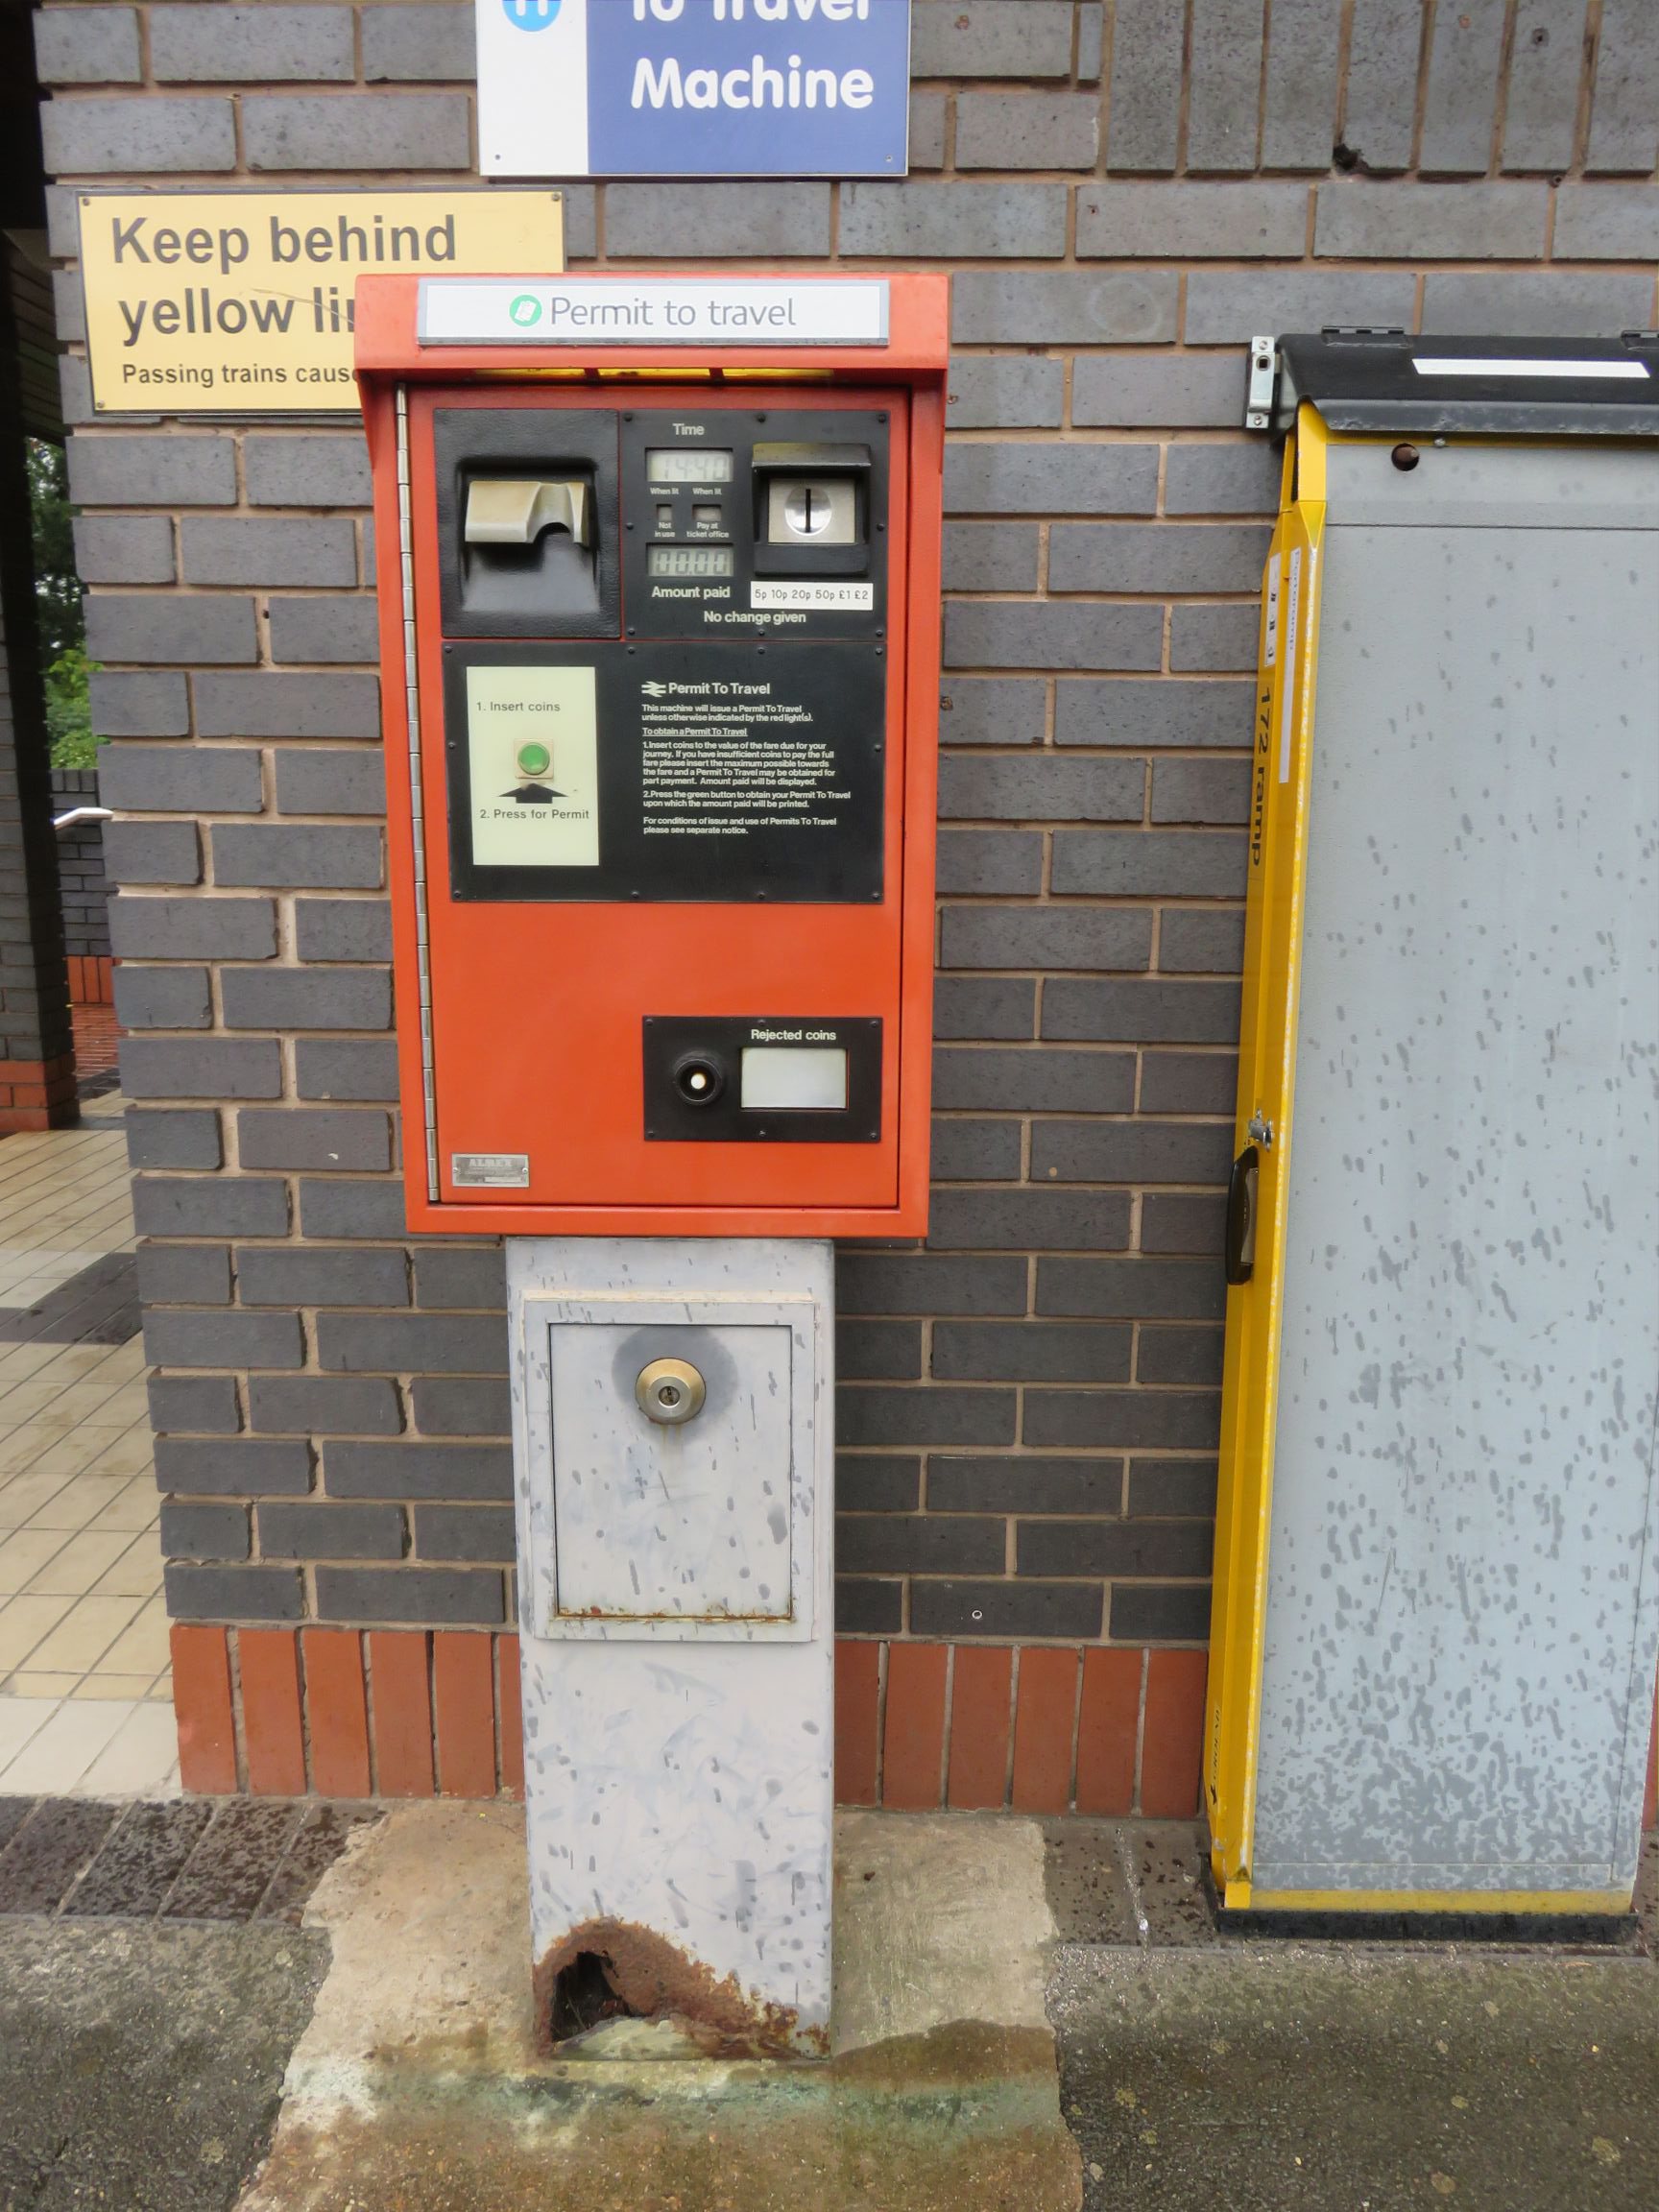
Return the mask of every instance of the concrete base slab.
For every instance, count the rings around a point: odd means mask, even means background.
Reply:
[[[1000,1818],[843,1815],[838,1825],[836,1963],[840,2048],[828,2063],[685,2062],[637,2023],[599,2041],[609,2062],[537,2056],[531,2008],[522,1816],[513,1808],[436,1805],[403,1807],[358,1839],[319,1887],[306,1923],[331,1937],[333,1963],[290,2065],[273,2152],[240,2212],[1077,2212],[1081,2186],[1077,2152],[1060,2116],[1052,2032],[1044,2015],[1043,1981],[1055,1926],[1044,1894],[1044,1843],[1035,1823]]]

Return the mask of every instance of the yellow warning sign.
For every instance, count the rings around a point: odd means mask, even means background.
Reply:
[[[228,412],[350,411],[357,404],[352,363],[353,286],[367,273],[557,274],[564,269],[563,201],[559,192],[498,190],[147,193],[84,193],[79,196],[82,271],[94,410]]]

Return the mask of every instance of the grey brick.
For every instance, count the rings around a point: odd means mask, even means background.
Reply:
[[[255,172],[413,170],[467,172],[470,162],[469,102],[463,93],[396,93],[373,92],[287,96],[246,95],[241,102],[244,143],[249,169]]]
[[[34,14],[34,29],[36,74],[41,85],[138,83],[142,75],[136,12],[127,7],[95,5],[47,8]]]
[[[1139,427],[1188,426],[1237,426],[1242,420],[1247,380],[1247,359],[1204,355],[1087,355],[1076,358],[1072,373],[1072,422],[1080,426]]]
[[[308,1238],[397,1238],[406,1234],[407,1222],[402,1182],[389,1178],[306,1178],[299,1184],[301,1233]]]
[[[1035,1034],[1035,982],[1027,979],[940,977],[934,987],[933,1034],[938,1040],[1027,1041]]]
[[[324,814],[384,817],[386,804],[384,764],[378,749],[364,748],[346,750],[316,748],[279,750],[275,757],[276,806],[284,814]]]
[[[1456,9],[1437,9],[1432,25],[1418,164],[1424,173],[1484,175],[1490,160],[1507,0],[1460,0]]]
[[[223,1163],[219,1116],[214,1110],[185,1110],[172,1111],[129,1110],[125,1118],[129,1163],[132,1168],[217,1168]]]
[[[101,802],[119,810],[146,812],[259,812],[263,804],[259,755],[246,749],[123,744],[106,749],[98,761]]]
[[[1142,1199],[1139,1243],[1142,1251],[1158,1255],[1202,1255],[1219,1259],[1223,1248],[1225,1221],[1225,1194],[1218,1190],[1212,1192],[1147,1192]]]
[[[1022,1172],[1022,1134],[1019,1122],[1009,1119],[933,1118],[930,1154],[930,1175],[933,1182],[1018,1180]]]
[[[318,1615],[322,1620],[357,1623],[403,1622],[422,1628],[454,1624],[495,1625],[504,1620],[502,1575],[496,1571],[405,1566],[389,1569],[321,1566],[315,1572]]]
[[[1157,824],[1188,823],[1242,824],[1249,818],[1249,761],[1165,759],[1154,764],[1150,819]]]
[[[415,1507],[415,1549],[421,1559],[505,1565],[514,1564],[516,1549],[514,1512],[510,1506],[421,1504]]]
[[[142,595],[99,591],[89,596],[86,607],[86,647],[92,659],[141,662],[215,663],[252,662],[257,657],[257,639],[252,599],[222,595],[189,596],[154,593]],[[204,729],[202,734],[233,733],[213,732]]]
[[[1348,81],[1341,142],[1373,171],[1405,169],[1410,161],[1424,12],[1421,0],[1355,0],[1351,37]]]
[[[279,1179],[234,1176],[171,1177],[147,1173],[136,1177],[132,1188],[135,1229],[140,1236],[172,1237],[284,1237],[288,1229],[287,1189]]]
[[[280,1048],[276,1040],[163,1039],[133,1036],[123,1039],[120,1053],[122,1087],[133,1098],[275,1098],[281,1094]]]
[[[1465,272],[1427,277],[1422,317],[1424,332],[1532,336],[1615,335],[1626,328],[1652,325],[1654,290],[1652,275],[1549,270],[1545,271]]]
[[[368,593],[330,595],[322,593],[295,598],[272,597],[269,612],[272,657],[278,661],[321,663],[373,662],[379,647],[375,600]]]
[[[958,354],[951,361],[949,378],[947,423],[951,428],[997,427],[1058,428],[1063,419],[1064,367],[1059,361],[1028,357],[976,357]]]
[[[64,343],[84,342],[86,337],[84,290],[79,271],[54,271],[51,275],[51,285],[54,301],[54,321],[58,338]]]
[[[488,1375],[507,1373],[507,1328],[503,1316],[422,1313],[380,1316],[338,1313],[318,1316],[318,1362],[325,1371]],[[305,1217],[302,1195],[302,1225],[307,1235],[319,1234]]]
[[[1063,830],[1054,838],[1053,887],[1057,895],[1123,897],[1168,896],[1237,898],[1243,896],[1246,860],[1244,839],[1223,832]]]
[[[510,1432],[510,1388],[505,1381],[418,1376],[413,1382],[413,1407],[416,1427],[426,1435],[505,1436]]]
[[[335,1560],[348,1559],[400,1560],[405,1552],[404,1516],[396,1504],[330,1503],[310,1501],[301,1503],[262,1504],[258,1512],[261,1554],[269,1558]]]
[[[1647,174],[1659,159],[1659,22],[1648,0],[1602,0],[1601,25],[1597,57],[1587,166],[1591,172]]]
[[[1034,592],[1037,589],[1039,568],[1039,532],[1036,524],[990,524],[951,522],[945,527],[943,588],[951,591]]]
[[[159,1438],[156,1448],[156,1483],[164,1490],[193,1495],[305,1495],[312,1477],[308,1443],[238,1437],[233,1439]],[[214,1327],[235,1321],[235,1315],[212,1315],[204,1318]]]
[[[919,1506],[921,1459],[913,1455],[872,1455],[842,1453],[835,1457],[835,1492],[838,1510],[912,1512]]]
[[[304,1617],[303,1592],[299,1569],[264,1565],[203,1566],[169,1561],[163,1574],[169,1616],[181,1621],[299,1621]]]
[[[1225,1180],[1232,1158],[1232,1130],[1224,1125],[1098,1119],[1044,1119],[1032,1125],[1031,1180],[1138,1185],[1174,1183],[1217,1186]]]
[[[276,950],[275,902],[269,899],[146,897],[122,897],[110,901],[109,917],[113,951],[116,957],[173,959],[202,957],[229,960],[269,958]]]
[[[212,1018],[207,970],[204,967],[149,968],[123,964],[115,971],[114,987],[115,1015],[123,1029],[168,1028],[208,1028]]]
[[[1121,746],[1137,748],[1219,746],[1247,748],[1251,739],[1254,685],[1236,683],[1161,681],[1063,682],[1056,686],[1056,743],[1061,745]]]
[[[1100,1582],[972,1581],[926,1576],[913,1583],[910,1600],[910,1628],[913,1635],[961,1640],[966,1638],[1094,1640],[1100,1636],[1104,1598]]]
[[[1074,604],[986,600],[954,602],[947,608],[945,660],[948,666],[1145,670],[1159,667],[1163,650],[1163,609],[1157,605]]]
[[[992,443],[953,444],[947,449],[944,503],[949,514],[1152,514],[1156,505],[1158,454],[1151,445],[1010,440]]]
[[[222,1312],[173,1309],[153,1310],[144,1316],[145,1358],[153,1364],[171,1367],[296,1369],[303,1365],[304,1352],[298,1314],[290,1312]]]
[[[839,1573],[942,1574],[998,1574],[1004,1564],[1006,1526],[1002,1520],[920,1514],[857,1516],[843,1512],[836,1515],[835,1561]]]
[[[1174,171],[1179,138],[1185,32],[1184,13],[1162,0],[1118,0],[1115,14],[1106,157],[1109,171]]]
[[[364,6],[360,12],[364,73],[367,82],[468,81],[474,77],[476,65],[474,10],[463,0],[445,0],[445,4],[430,4]]]
[[[215,880],[224,886],[290,886],[300,888],[378,888],[383,880],[381,833],[377,828],[311,826],[284,827],[220,825],[211,831]],[[384,1016],[380,1022],[345,1022],[336,1025],[384,1025]]]
[[[951,1381],[1000,1381],[1045,1382],[1118,1382],[1129,1380],[1132,1332],[1127,1325],[1069,1324],[1036,1321],[984,1323],[936,1322],[932,1334],[932,1373],[936,1379]]]
[[[1093,170],[1098,155],[1099,103],[1095,96],[1081,93],[964,92],[958,98],[954,162],[958,170]]]
[[[1063,185],[1046,183],[894,181],[846,182],[841,187],[839,248],[842,256],[1026,258],[1057,257],[1066,251],[1068,189]]]
[[[256,1431],[307,1434],[396,1435],[400,1431],[401,1420],[396,1385],[382,1378],[255,1376],[249,1381],[250,1427]]]
[[[1219,514],[1271,515],[1278,507],[1282,455],[1264,443],[1228,445],[1179,443],[1169,446],[1166,466],[1165,512],[1168,515]]]
[[[236,498],[235,445],[232,437],[215,434],[80,433],[68,443],[68,493],[76,505],[185,507],[233,504]]]
[[[1135,1089],[1134,1054],[1126,1051],[1072,1051],[1043,1047],[972,1050],[944,1048],[935,1054],[934,1103],[938,1108],[1020,1113],[1077,1112],[1122,1113],[1132,1110]]]
[[[1149,966],[1151,946],[1151,916],[1143,911],[1114,908],[1046,906],[946,906],[942,916],[941,964],[944,968],[1140,971]]]
[[[1186,1522],[1105,1522],[1095,1519],[1084,1521],[1045,1521],[1021,1526],[1018,1536],[1018,1574],[1040,1575],[1096,1574],[1115,1576],[1158,1577],[1210,1574],[1214,1541],[1208,1524]]]
[[[1047,1315],[1137,1319],[1217,1320],[1224,1312],[1225,1282],[1214,1262],[1142,1259],[1042,1259],[1038,1262],[1036,1312]]]
[[[1029,680],[954,678],[950,680],[940,700],[940,741],[946,746],[991,744],[1003,746],[1042,744],[1046,719],[1046,685]]]
[[[356,536],[349,517],[298,517],[222,519],[191,517],[182,523],[183,576],[189,583],[265,586],[301,584],[351,585],[357,580]]]
[[[933,1385],[849,1385],[836,1392],[836,1437],[841,1446],[905,1444],[1008,1444],[1014,1441],[1018,1402],[1014,1390]]]
[[[325,1477],[330,1494],[334,1497],[457,1500],[512,1499],[512,1448],[503,1444],[435,1443],[412,1441],[382,1443],[329,1440],[325,1447]]]
[[[153,1375],[148,1379],[148,1404],[153,1428],[158,1432],[178,1431],[234,1434],[239,1426],[235,1382],[231,1376],[179,1377]]]
[[[1129,1471],[1129,1514],[1136,1516],[1205,1518],[1214,1513],[1217,1469],[1209,1459],[1145,1457],[1131,1459]]]
[[[297,952],[301,961],[383,961],[391,958],[390,906],[382,900],[300,900],[295,901]]]
[[[1026,1306],[1026,1266],[1023,1259],[965,1258],[920,1252],[899,1253],[842,1249],[836,1259],[836,1301],[838,1312],[856,1314],[975,1315],[1023,1313]]]
[[[1114,1587],[1111,1597],[1109,1634],[1114,1641],[1139,1643],[1162,1641],[1193,1644],[1204,1642],[1210,1630],[1211,1598],[1209,1587],[1152,1586],[1130,1583]]]
[[[396,1048],[392,1042],[301,1038],[295,1046],[296,1088],[301,1099],[354,1101],[395,1101],[399,1096]]]
[[[251,1547],[249,1507],[241,1503],[212,1503],[164,1499],[159,1510],[159,1540],[163,1554],[169,1558],[242,1561],[249,1557]]]
[[[1037,272],[962,271],[952,276],[951,336],[958,343],[1154,345],[1175,338],[1179,278],[1173,272]]]
[[[243,1110],[238,1116],[238,1156],[246,1168],[375,1170],[391,1166],[391,1142],[387,1116],[376,1111],[283,1108],[276,1111]]]
[[[1149,524],[1059,525],[1050,533],[1049,584],[1050,591],[1132,592],[1164,593],[1243,590],[1258,586],[1270,534],[1266,528],[1215,524],[1185,525],[1166,521]]]
[[[975,755],[948,757],[940,762],[939,809],[941,820],[1140,821],[1144,806],[1144,768],[1136,760],[1064,757],[1038,751],[1024,756]]]
[[[921,1379],[922,1325],[921,1321],[842,1319],[836,1326],[835,1357],[838,1379],[850,1381],[916,1381]],[[846,1510],[845,1501],[839,1501],[839,1509]]]
[[[303,674],[261,670],[258,674],[199,676],[194,683],[198,734],[205,737],[222,736],[293,738],[310,737],[373,738],[380,734],[378,680],[370,674]]]
[[[60,412],[64,423],[72,428],[81,428],[97,420],[93,406],[88,365],[84,357],[61,352],[57,359]],[[127,423],[156,422],[160,419],[154,414],[130,409],[121,411]],[[49,187],[49,191],[64,190],[68,187]],[[64,251],[75,252],[72,245]]]
[[[105,825],[103,847],[106,874],[117,885],[190,885],[202,880],[202,860],[199,835],[195,821],[142,822],[117,821]]]
[[[1549,207],[1548,187],[1541,183],[1512,181],[1421,184],[1351,180],[1318,186],[1314,252],[1324,257],[1428,259],[1537,258],[1543,253]]]
[[[1255,667],[1260,627],[1260,610],[1254,602],[1244,605],[1181,605],[1172,611],[1169,655],[1170,669],[1180,673],[1237,672]]]
[[[607,253],[633,259],[685,257],[824,257],[830,252],[831,191],[828,183],[773,181],[758,193],[752,182],[694,182],[675,181],[616,181],[606,187]]]
[[[1241,910],[1165,908],[1160,923],[1158,965],[1161,971],[1237,974],[1242,970],[1244,917]]]
[[[169,98],[149,93],[133,97],[53,98],[40,110],[43,162],[46,172],[55,177],[228,172],[235,167],[236,154],[232,103],[226,98]]]
[[[171,1304],[228,1306],[231,1296],[229,1251],[226,1245],[141,1244],[137,1257],[137,1274],[140,1299],[145,1306]]]
[[[230,82],[350,80],[354,73],[351,12],[348,7],[273,5],[263,0],[259,6],[160,5],[150,9],[152,68],[157,82]]]
[[[1071,64],[1071,8],[1068,0],[1023,0],[1017,10],[1002,0],[912,0],[911,68],[914,78],[949,77],[1034,79],[1068,77]]]
[[[1237,1086],[1237,1063],[1232,1053],[1201,1053],[1153,1050],[1143,1053],[1140,1106],[1142,1114],[1231,1115],[1234,1109]]]
[[[911,172],[941,169],[944,165],[947,100],[943,93],[912,90],[909,101],[909,167]]]
[[[248,499],[253,505],[323,507],[333,509],[372,505],[372,480],[366,443],[362,434],[306,433],[249,435],[244,442],[244,469]]]
[[[938,839],[937,870],[938,889],[942,895],[1034,896],[1041,890],[1043,866],[1043,838],[1039,833],[983,832],[947,832]]]
[[[1219,1433],[1219,1393],[1130,1388],[1085,1391],[1035,1390],[1026,1394],[1022,1440],[1039,1448],[1091,1447],[1194,1449],[1214,1448]]]
[[[1092,183],[1078,191],[1077,254],[1113,258],[1274,257],[1300,259],[1306,250],[1308,191],[1298,183],[1253,182],[1249,184],[1166,182]]]
[[[506,1307],[506,1255],[500,1246],[432,1245],[419,1248],[415,1255],[415,1302],[421,1308],[430,1309],[504,1310]]]
[[[1015,1512],[1021,1514],[1065,1514],[1116,1515],[1123,1490],[1123,1460],[1099,1456],[1046,1458],[1022,1454],[1018,1455],[932,1455],[928,1465],[927,1503],[929,1512]]]
[[[1275,0],[1270,12],[1261,163],[1265,169],[1324,171],[1330,168],[1335,136],[1342,0]]]
[[[1213,0],[1193,12],[1186,156],[1188,171],[1248,172],[1256,167],[1259,104],[1263,44],[1263,11],[1261,0]]]
[[[103,737],[122,739],[138,736],[183,736],[189,730],[188,687],[182,673],[141,673],[94,669],[90,677],[90,709],[93,729]],[[117,748],[105,755],[100,772],[107,775],[116,768],[123,749]]]
[[[84,585],[170,584],[176,578],[171,522],[161,516],[79,516],[74,524],[75,566]]]
[[[1311,271],[1278,269],[1247,272],[1195,271],[1188,278],[1184,334],[1188,345],[1247,344],[1254,333],[1263,329],[1302,330],[1350,325],[1412,327],[1415,309],[1415,279],[1409,273],[1347,270]]]
[[[1523,0],[1518,11],[1508,74],[1502,163],[1506,170],[1565,171],[1573,162],[1580,84],[1585,57],[1586,0]]]
[[[220,979],[224,1021],[229,1028],[314,1029],[386,1029],[391,1020],[391,981],[385,970],[326,971],[274,969],[227,969]]]
[[[1083,1196],[1073,1190],[1030,1189],[1018,1190],[942,1190],[933,1195],[928,1240],[930,1250],[1107,1250],[1127,1248],[1130,1238],[1130,1206],[1127,1196],[1115,1192]]]
[[[1659,195],[1648,185],[1567,184],[1557,192],[1553,252],[1558,260],[1631,259],[1651,261],[1659,258]]]

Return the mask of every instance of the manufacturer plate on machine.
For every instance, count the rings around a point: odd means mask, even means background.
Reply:
[[[508,1153],[456,1153],[451,1155],[451,1179],[457,1187],[479,1188],[527,1188],[530,1178],[528,1154]]]

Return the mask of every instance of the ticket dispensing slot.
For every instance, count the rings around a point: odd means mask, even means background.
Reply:
[[[469,411],[440,411],[435,424],[440,459],[440,519],[443,548],[442,585],[445,629],[475,636],[589,636],[613,628],[616,586],[614,439],[604,440],[602,421],[572,413]]]

